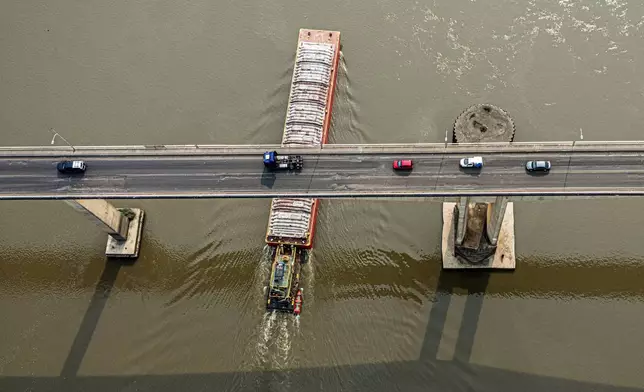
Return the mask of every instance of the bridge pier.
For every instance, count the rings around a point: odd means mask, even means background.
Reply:
[[[444,269],[514,269],[516,264],[515,251],[514,218],[513,203],[508,201],[508,197],[497,197],[493,203],[478,201],[470,197],[461,197],[458,203],[443,203],[442,261]]]
[[[468,269],[475,268],[498,269],[515,269],[515,256],[514,215],[513,207],[508,198],[500,196],[493,199],[477,197],[460,197],[457,203],[443,203],[442,261],[444,269]],[[515,125],[509,114],[499,107],[488,104],[476,104],[465,110],[454,122],[454,139],[459,143],[490,142],[512,143],[515,131]]]
[[[468,209],[470,198],[468,197],[460,197],[458,204],[454,206],[456,207],[458,212],[457,218],[456,235],[456,245],[462,245],[465,237],[465,229],[467,225]]]
[[[487,235],[490,245],[497,246],[499,237],[502,227],[503,221],[505,217],[505,213],[509,202],[507,197],[498,196],[493,204],[492,202],[488,209],[486,230],[487,228]]]
[[[77,199],[65,201],[72,207],[88,216],[104,230],[108,235],[106,249],[105,253],[107,257],[130,258],[134,258],[138,257],[141,239],[144,211],[136,208],[118,209],[105,200],[99,199]]]

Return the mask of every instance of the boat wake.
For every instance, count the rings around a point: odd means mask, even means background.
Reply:
[[[274,356],[275,362],[274,362],[276,370],[284,370],[288,367],[291,351],[291,338],[289,330],[289,319],[288,315],[282,315],[288,317],[280,317],[280,321],[278,324],[279,328],[276,335],[276,350]]]
[[[294,321],[294,317],[288,313],[282,313],[274,311],[263,312],[262,321],[258,327],[257,340],[255,347],[255,352],[256,364],[264,369],[279,370],[287,368],[289,364],[292,350],[291,341],[294,331],[296,334],[299,330]],[[265,246],[258,270],[257,271],[257,279],[265,283],[257,286],[262,287],[262,295],[264,298],[268,289],[266,278],[270,274],[272,261],[272,257],[274,250],[272,246]],[[265,308],[265,302],[262,300],[262,308]]]
[[[272,311],[266,313],[263,317],[256,345],[256,352],[258,360],[258,365],[263,365],[263,367],[275,370],[282,370],[287,368],[290,363],[292,348],[292,336],[299,331],[298,324],[292,315]]]
[[[304,294],[303,308],[303,312],[306,313],[308,308],[309,309],[313,302],[315,285],[314,286],[315,278],[315,270],[313,266],[313,262],[312,258],[313,254],[312,250],[307,250],[307,262],[303,265],[301,273],[301,287],[307,291]]]
[[[257,357],[260,361],[260,363],[264,361],[268,353],[269,348],[269,344],[271,340],[271,335],[272,327],[276,319],[276,314],[272,312],[270,313],[266,313],[263,318],[260,329],[260,333],[258,337],[257,346],[256,344]]]

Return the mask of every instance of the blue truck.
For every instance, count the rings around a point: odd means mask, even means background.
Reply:
[[[298,155],[280,155],[275,151],[266,151],[263,156],[263,162],[265,167],[271,170],[301,170],[303,167],[303,160],[302,156]]]

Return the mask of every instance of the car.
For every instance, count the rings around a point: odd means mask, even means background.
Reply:
[[[463,168],[482,168],[483,166],[483,161],[482,157],[478,156],[474,156],[476,157],[470,157],[461,159],[459,163],[460,167]]]
[[[413,168],[413,164],[412,160],[395,160],[393,163],[393,169],[396,170],[412,170]]]
[[[549,172],[551,168],[551,162],[549,161],[528,161],[525,166],[526,170],[530,172],[534,172],[538,171],[545,172]]]
[[[86,165],[84,161],[62,161],[57,164],[57,169],[60,173],[69,174],[73,174],[84,173],[86,170]]]

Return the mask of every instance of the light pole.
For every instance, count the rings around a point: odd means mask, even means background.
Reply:
[[[73,152],[75,152],[75,149],[73,145],[66,140],[63,136],[58,133],[57,133],[53,128],[49,130],[53,133],[52,141],[51,139],[51,145],[53,145],[57,136],[61,138],[69,147],[71,147]]]

